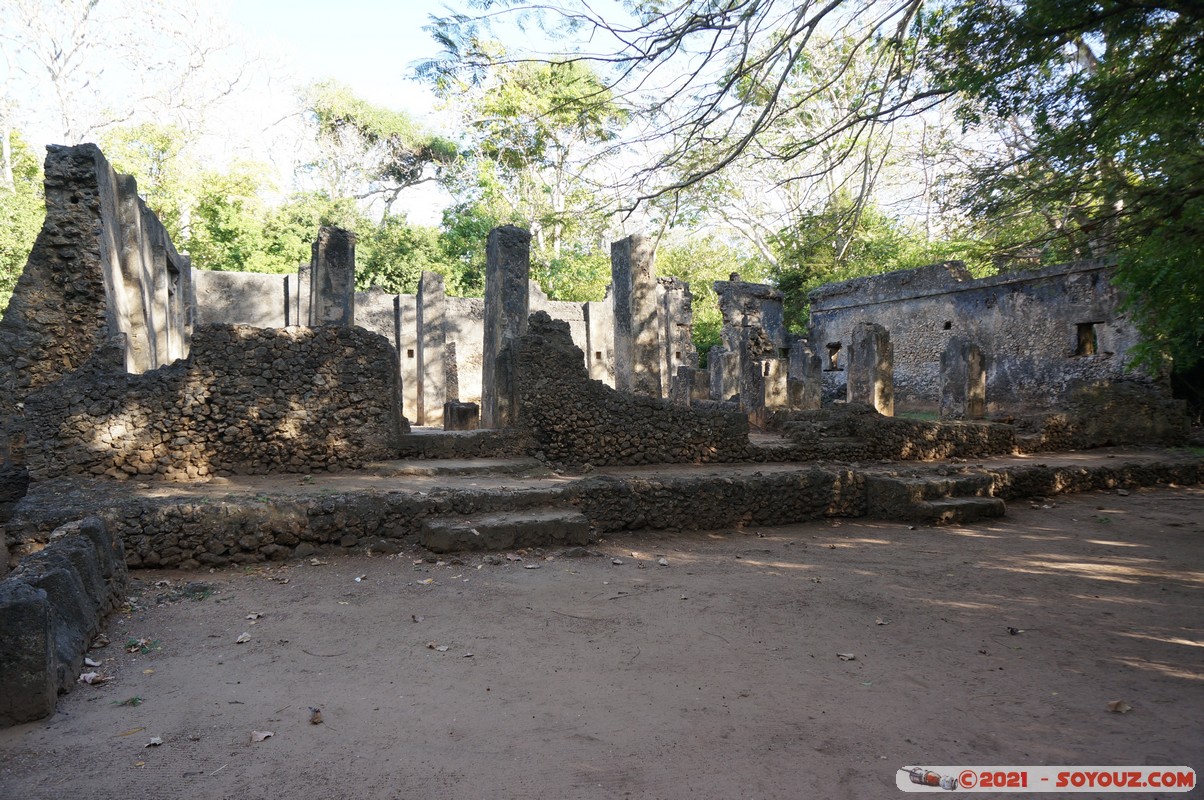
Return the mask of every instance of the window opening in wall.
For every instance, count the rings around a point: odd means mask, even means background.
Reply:
[[[827,371],[836,371],[840,370],[839,361],[839,354],[841,345],[838,341],[827,345],[828,358]]]
[[[763,366],[763,375],[767,377],[770,375],[771,369],[770,362],[765,362]]]
[[[1076,356],[1092,356],[1097,354],[1098,345],[1096,331],[1096,323],[1093,322],[1077,323],[1077,341],[1075,353]]]
[[[945,321],[943,327],[944,330],[951,330],[952,326],[952,322],[950,321]]]
[[[680,351],[675,351],[675,359],[679,361],[681,360],[682,356]]]
[[[602,355],[601,351],[595,351],[594,356],[595,360],[599,361],[602,359]]]
[[[412,349],[407,349],[407,358],[411,358],[411,359],[415,357],[415,351]]]

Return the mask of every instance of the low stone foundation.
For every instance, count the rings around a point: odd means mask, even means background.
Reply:
[[[398,542],[415,541],[426,521],[441,517],[522,511],[545,507],[577,507],[598,534],[631,530],[711,530],[743,525],[784,525],[818,518],[863,516],[871,512],[866,479],[875,475],[911,477],[927,475],[974,483],[978,495],[1005,498],[1175,483],[1188,486],[1204,482],[1204,460],[1179,458],[1163,461],[1115,462],[1103,467],[1055,466],[1019,463],[1002,469],[945,465],[925,469],[863,470],[832,466],[744,468],[731,475],[718,468],[699,475],[596,475],[552,484],[536,480],[532,488],[482,489],[463,485],[431,491],[366,489],[356,491],[310,490],[198,497],[115,496],[104,481],[53,481],[39,486],[23,501],[8,528],[9,546],[15,551],[46,540],[64,522],[92,512],[104,519],[115,536],[123,538],[129,566],[198,568],[306,557],[320,550],[363,549],[395,553]]]
[[[0,728],[29,721],[53,714],[58,694],[70,691],[76,685],[85,653],[105,618],[122,603],[127,571],[122,537],[112,535],[102,519],[91,517],[54,529],[47,547],[22,559],[12,573],[0,584]]]

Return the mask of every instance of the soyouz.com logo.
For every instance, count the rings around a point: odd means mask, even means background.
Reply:
[[[898,788],[905,792],[979,791],[984,792],[1048,793],[1163,792],[1189,792],[1196,786],[1195,770],[1185,766],[1150,767],[1146,766],[947,766],[906,766],[899,769],[895,777]]]

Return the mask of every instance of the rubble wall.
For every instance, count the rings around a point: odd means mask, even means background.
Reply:
[[[188,354],[194,307],[190,261],[176,252],[160,222],[138,196],[134,179],[115,173],[95,144],[72,147],[50,146],[45,163],[46,217],[0,325],[0,417],[5,427],[3,465],[12,469],[24,461],[19,405],[27,395],[80,367],[112,337],[121,335],[123,367],[137,373],[167,364]]]
[[[361,329],[332,327],[269,329],[213,324],[196,330],[190,359],[136,376],[122,372],[113,348],[104,348],[80,370],[26,400],[25,415],[29,438],[28,469],[34,480],[69,474],[87,474],[121,479],[139,476],[181,481],[216,475],[306,472],[358,467],[365,461],[393,457],[401,434],[409,428],[401,414],[396,356],[387,340]]]
[[[619,392],[587,377],[583,354],[570,338],[568,323],[551,319],[544,311],[531,315],[528,333],[502,352],[502,358],[516,359],[516,389],[520,405],[518,427],[530,433],[537,455],[555,462],[602,465],[721,462],[749,459],[747,418],[740,413],[695,411],[672,406],[667,400]]]
[[[0,582],[0,728],[48,716],[54,711],[58,695],[75,687],[87,650],[105,618],[123,602],[127,571],[122,538],[111,534],[105,523],[95,516],[55,529],[46,548],[24,558],[10,575]]]

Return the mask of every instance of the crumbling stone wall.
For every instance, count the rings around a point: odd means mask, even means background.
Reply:
[[[30,393],[48,385],[81,366],[108,341],[121,341],[120,368],[141,373],[187,355],[194,307],[190,261],[176,252],[161,224],[138,196],[134,179],[115,173],[95,144],[72,147],[49,146],[45,166],[46,217],[0,326],[0,494],[19,494],[23,489],[25,438],[20,405]]]
[[[514,359],[519,409],[518,427],[529,432],[539,453],[552,462],[604,465],[738,461],[748,457],[748,419],[739,413],[703,412],[678,408],[661,399],[618,392],[588,378],[582,351],[572,343],[567,323],[551,319],[544,311],[530,316],[528,333],[503,350],[502,358]]]
[[[875,322],[888,330],[894,348],[894,398],[899,411],[938,411],[940,396],[940,359],[951,338],[958,337],[980,348],[987,364],[986,404],[990,414],[1059,409],[1067,402],[1067,392],[1078,382],[1132,379],[1125,366],[1128,351],[1139,341],[1136,329],[1119,310],[1120,293],[1110,284],[1112,268],[1107,261],[1084,261],[975,279],[957,261],[826,285],[811,293],[811,344],[825,359],[825,395],[830,396],[845,383],[847,352],[854,327],[861,322]]]
[[[1140,380],[1121,380],[1112,382],[1091,382],[1072,385],[1065,394],[1064,408],[1057,412],[1016,418],[1015,427],[1025,435],[1020,436],[1021,449],[1030,452],[1082,449],[1119,445],[1182,445],[1189,439],[1190,427],[1185,401],[1170,398],[1156,388]]]
[[[27,399],[25,413],[29,439],[28,468],[35,480],[67,474],[102,475],[120,479],[138,476],[184,481],[213,475],[319,471],[358,467],[365,461],[392,457],[408,425],[401,415],[396,355],[386,339],[361,329],[332,327],[269,329],[214,324],[196,330],[191,358],[140,376],[122,372],[113,348],[102,349],[84,368]]]
[[[790,460],[829,459],[854,461],[909,460],[934,460],[954,457],[973,458],[1011,454],[1018,449],[1017,432],[1013,426],[1001,423],[937,422],[883,416],[865,403],[850,403],[817,410],[782,412],[773,415],[772,424],[796,444]]]
[[[111,535],[105,523],[94,516],[57,528],[46,548],[23,559],[9,576],[0,583],[0,728],[22,723],[52,714],[58,694],[71,690],[79,676],[85,653],[105,618],[122,603],[127,573],[122,538]]]

